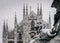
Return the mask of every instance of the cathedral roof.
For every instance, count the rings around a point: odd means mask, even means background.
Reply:
[[[29,15],[29,19],[36,19],[37,14],[33,11],[31,11]]]

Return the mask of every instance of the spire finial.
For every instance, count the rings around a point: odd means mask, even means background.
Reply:
[[[40,15],[42,15],[42,3],[40,3]]]
[[[3,28],[5,28],[5,19],[3,22]]]
[[[40,3],[40,7],[42,8],[42,3]]]
[[[37,3],[37,14],[39,17],[39,3]]]
[[[37,7],[39,10],[39,3],[37,3],[38,6]]]
[[[8,32],[8,20],[6,18],[6,32]]]
[[[3,24],[5,24],[5,20],[4,19]]]
[[[23,5],[23,16],[25,16],[25,2]]]
[[[6,26],[8,26],[8,20],[6,18]]]
[[[17,24],[17,22],[16,11],[15,12],[15,24]]]
[[[28,9],[28,3],[26,3],[26,9]]]
[[[25,9],[25,2],[23,5],[23,9]]]
[[[28,15],[28,4],[26,2],[26,15]]]
[[[5,20],[3,22],[3,34],[7,33],[6,32]],[[4,35],[3,36],[4,38]]]
[[[31,4],[30,6],[30,14],[31,12]]]

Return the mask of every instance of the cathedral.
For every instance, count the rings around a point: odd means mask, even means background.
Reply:
[[[17,15],[15,12],[15,17],[14,28],[10,33],[8,30],[8,22],[7,24],[4,20],[3,27],[3,43],[28,43],[34,38],[35,34],[36,36],[39,32],[38,26],[37,28],[35,27],[39,25],[39,28],[42,29],[50,29],[51,27],[51,18],[49,13],[49,23],[43,20],[42,17],[43,16],[42,11],[42,4],[40,4],[40,8],[39,9],[39,5],[38,3],[37,10],[37,14],[33,11],[31,11],[31,6],[30,9],[30,13],[28,15],[28,9],[29,11],[28,6],[28,4],[24,4],[23,7],[23,19],[18,25],[17,20],[16,14]]]

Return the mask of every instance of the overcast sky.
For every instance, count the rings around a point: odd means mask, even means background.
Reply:
[[[23,9],[22,11],[23,7],[23,3],[28,3],[29,8],[30,6],[30,4],[32,9],[36,14],[37,12],[37,3],[40,3],[38,4],[42,3],[43,13],[43,19],[48,22],[49,12],[50,11],[51,18],[52,20],[51,21],[53,26],[54,18],[54,14],[56,13],[56,9],[55,8],[51,8],[51,3],[52,5],[53,0],[0,0],[0,43],[2,43],[2,34],[3,26],[2,28],[3,24],[3,21],[7,19],[8,19],[8,21],[9,29],[13,29],[14,25],[14,19],[15,11],[17,12],[16,16],[17,14],[18,23],[21,21],[23,16],[22,17],[23,13]]]

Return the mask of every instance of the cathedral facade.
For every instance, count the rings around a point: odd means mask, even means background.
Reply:
[[[49,23],[48,23],[42,19],[42,15],[43,17],[42,12],[42,4],[40,4],[40,9],[38,4],[37,9],[37,14],[33,11],[31,11],[31,6],[30,9],[30,13],[28,15],[28,9],[29,11],[27,3],[25,7],[25,3],[23,6],[23,19],[18,25],[17,20],[16,14],[15,12],[15,17],[14,30],[13,29],[10,33],[8,30],[8,23],[6,23],[6,25],[4,20],[3,27],[3,43],[29,43],[29,41],[31,41],[35,35],[37,35],[39,32],[38,26],[37,28],[35,27],[39,25],[39,28],[42,29],[50,29],[51,27],[51,19],[49,15]]]

